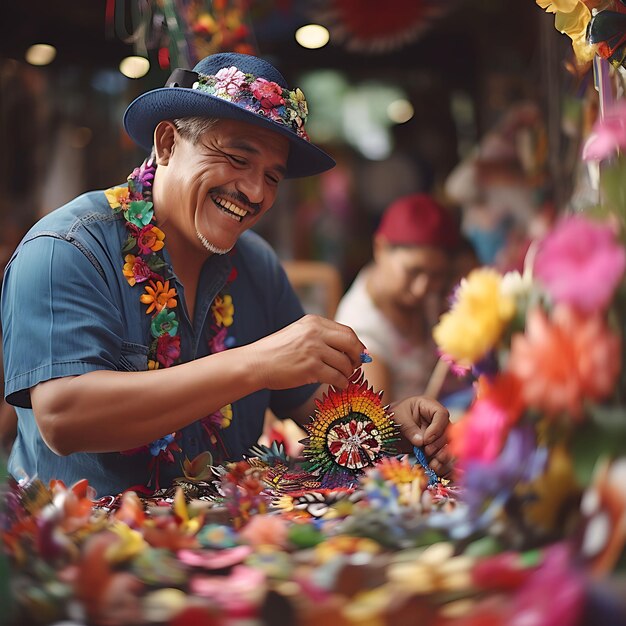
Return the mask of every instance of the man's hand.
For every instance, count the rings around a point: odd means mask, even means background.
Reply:
[[[270,389],[285,389],[316,382],[329,384],[341,389],[345,389],[354,370],[361,365],[360,355],[366,348],[350,327],[315,315],[307,315],[283,329],[242,348],[249,356],[249,368],[261,376],[261,386]]]
[[[451,473],[453,466],[447,446],[448,441],[446,431],[449,424],[449,412],[445,407],[435,400],[421,396],[414,396],[393,404],[391,408],[394,413],[394,419],[399,424],[401,432],[405,440],[398,445],[403,452],[409,452],[413,446],[422,447],[429,461],[429,466],[441,477],[446,477]]]

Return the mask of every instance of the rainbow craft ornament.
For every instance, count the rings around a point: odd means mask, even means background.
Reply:
[[[320,481],[320,486],[329,488],[354,486],[365,469],[376,464],[382,457],[397,455],[395,443],[399,440],[399,427],[393,419],[393,414],[382,402],[382,392],[375,392],[368,384],[359,368],[350,380],[347,389],[341,390],[331,386],[326,394],[316,401],[316,410],[310,422],[304,426],[308,436],[300,442],[304,445],[302,469]]]

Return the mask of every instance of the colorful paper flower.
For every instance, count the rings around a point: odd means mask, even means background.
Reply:
[[[105,195],[110,206],[115,212],[126,209],[130,201],[130,191],[128,187],[115,187],[105,191]]]
[[[212,354],[218,353],[223,351],[227,348],[226,344],[226,340],[228,336],[228,331],[226,327],[222,327],[209,341],[209,346]]]
[[[515,596],[511,605],[511,614],[506,623],[511,626],[527,626],[531,624],[539,626],[558,626],[580,623],[583,609],[586,600],[585,581],[582,574],[577,571],[569,552],[569,547],[564,544],[556,544],[546,549],[543,563],[528,579]]]
[[[462,471],[459,481],[463,488],[461,500],[468,505],[474,522],[486,527],[500,514],[503,506],[520,483],[535,479],[543,471],[546,455],[544,449],[538,448],[536,434],[532,425],[518,425],[510,430],[499,455],[491,461],[468,460],[462,463]]]
[[[142,228],[150,223],[153,217],[152,202],[145,201],[133,201],[125,208],[124,215],[125,219],[130,223],[140,228]]]
[[[509,369],[521,381],[523,398],[527,404],[551,415],[563,413],[578,419],[582,418],[583,401],[588,400],[602,401],[612,394],[621,367],[620,338],[610,331],[602,315],[583,315],[564,305],[556,306],[549,319],[542,309],[534,308],[528,313],[526,332],[513,335]]]
[[[602,117],[595,123],[589,136],[584,146],[582,156],[583,160],[596,160],[601,161],[605,159],[613,157],[626,148],[626,102],[620,100],[611,107],[607,109]]]
[[[502,373],[489,382],[484,376],[479,382],[477,396],[468,413],[459,421],[450,426],[450,445],[452,454],[461,462],[473,460],[488,462],[496,458],[500,453],[511,428],[518,420],[524,408],[521,398],[521,386],[519,380],[509,373]]]
[[[565,217],[560,220],[539,246],[534,263],[534,275],[556,303],[567,303],[581,311],[590,313],[605,309],[611,300],[626,268],[626,250],[618,243],[614,231],[609,225],[596,222],[579,215]]]
[[[282,95],[283,89],[276,83],[259,77],[249,86],[253,94],[259,101],[263,109],[269,110],[273,108],[284,104],[284,99]]]
[[[160,365],[164,367],[169,367],[174,364],[180,355],[180,335],[172,336],[168,333],[164,333],[158,337],[157,341],[156,358]]]
[[[142,193],[144,189],[150,187],[154,178],[155,166],[155,160],[151,158],[144,161],[140,167],[134,169],[130,176],[127,179],[132,182],[138,193]]]
[[[155,311],[159,312],[164,308],[171,309],[177,307],[176,292],[174,288],[170,289],[168,279],[164,282],[151,280],[149,285],[145,286],[146,293],[140,296],[140,301],[148,306],[145,314],[149,314]]]
[[[151,324],[151,332],[152,336],[158,339],[162,334],[166,333],[172,336],[177,335],[179,323],[174,311],[170,311],[166,308],[162,308],[153,318]]]
[[[555,14],[555,28],[570,37],[572,41],[572,46],[578,62],[582,64],[590,62],[596,53],[596,47],[587,42],[587,28],[591,18],[591,12],[583,0],[536,0],[537,4],[547,12]]]
[[[149,450],[151,455],[156,457],[157,456],[164,452],[167,452],[169,447],[175,440],[176,435],[175,433],[171,433],[150,443],[149,446]]]
[[[444,314],[433,331],[433,335],[441,351],[448,355],[461,366],[471,366],[496,346],[505,328],[515,313],[515,303],[511,297],[501,293],[501,275],[491,268],[482,268],[473,271],[462,281],[457,291],[457,298],[450,311]]]
[[[232,325],[233,321],[234,308],[231,295],[227,294],[225,295],[216,297],[211,308],[214,319],[217,326],[228,327]]]
[[[151,225],[147,225],[139,231],[136,242],[141,254],[147,255],[160,250],[164,247],[165,234],[158,227]]]
[[[143,259],[132,254],[129,254],[124,257],[125,262],[123,268],[123,273],[127,280],[130,286],[149,280],[153,276],[153,272]]]
[[[235,95],[245,80],[245,74],[233,66],[232,67],[220,69],[215,76],[217,80],[215,86],[217,94],[222,94]]]

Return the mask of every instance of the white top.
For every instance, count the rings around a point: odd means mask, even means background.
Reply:
[[[391,386],[383,398],[388,402],[423,393],[437,360],[436,346],[432,338],[422,345],[416,345],[407,340],[378,309],[366,289],[366,284],[369,268],[362,269],[340,302],[335,316],[335,320],[351,327],[370,353],[383,360],[390,372]]]

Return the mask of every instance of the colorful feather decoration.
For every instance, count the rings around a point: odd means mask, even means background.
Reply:
[[[303,441],[303,469],[319,480],[324,487],[352,486],[364,469],[373,465],[382,458],[396,454],[395,443],[399,438],[399,429],[388,409],[382,402],[382,392],[377,393],[369,386],[360,369],[353,376],[346,389],[340,390],[333,387],[316,403],[316,411],[309,424],[304,426],[308,436]]]

